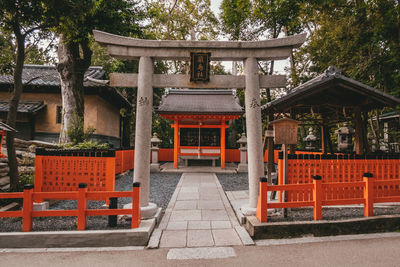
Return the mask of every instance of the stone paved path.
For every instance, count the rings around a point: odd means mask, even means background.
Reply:
[[[213,173],[183,173],[163,218],[159,226],[154,232],[152,238],[149,243],[149,246],[154,246],[155,239],[159,238],[159,247],[206,247],[219,246],[250,245],[254,244],[247,232],[239,223],[223,190],[215,174]]]

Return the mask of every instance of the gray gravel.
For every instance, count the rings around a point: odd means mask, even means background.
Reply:
[[[161,207],[165,210],[180,178],[181,174],[152,173],[150,181],[150,201],[157,204],[157,206]],[[59,231],[76,230],[76,217],[41,217],[39,218],[34,218],[34,224],[33,231]],[[87,217],[87,230],[112,229],[130,229],[130,221],[124,220],[118,220],[117,227],[113,228],[108,227],[108,216],[93,216],[91,217]],[[0,218],[0,232],[4,232],[21,231],[22,227],[22,222],[21,218]],[[116,179],[116,191],[130,191],[132,188],[132,170]],[[51,205],[50,209],[59,210],[77,209],[77,201],[59,201]],[[106,203],[98,201],[88,201],[88,209],[99,209]],[[121,208],[125,204],[130,203],[131,199],[129,198],[120,198],[118,201],[118,207]]]
[[[225,192],[226,191],[233,191],[248,190],[248,175],[247,173],[229,174],[219,174],[218,172],[217,176],[221,185]]]

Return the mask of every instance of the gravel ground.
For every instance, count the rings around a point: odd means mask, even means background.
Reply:
[[[248,190],[248,175],[247,173],[229,174],[219,174],[218,172],[217,176],[221,185],[225,192],[226,191],[233,191]]]
[[[150,201],[157,204],[157,206],[161,207],[165,210],[180,178],[181,174],[152,173],[150,181]],[[76,217],[41,217],[39,218],[34,218],[34,224],[33,231],[61,231],[76,230]],[[108,216],[92,216],[87,218],[87,230],[112,229],[130,229],[130,221],[124,220],[119,220],[115,228],[108,227]],[[0,218],[0,232],[4,232],[21,231],[22,227],[22,222],[21,218]],[[116,179],[116,191],[130,191],[132,188],[132,171]],[[71,201],[59,201],[51,205],[50,209],[59,210],[68,210],[77,209],[77,201],[69,200]],[[93,201],[88,201],[88,209],[100,209],[105,202]],[[130,203],[131,199],[129,198],[120,198],[118,201],[118,207],[121,209],[124,204]]]

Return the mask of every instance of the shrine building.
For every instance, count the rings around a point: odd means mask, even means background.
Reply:
[[[155,110],[162,118],[171,120],[175,123],[170,126],[174,128],[174,168],[178,168],[178,162],[182,160],[188,165],[189,160],[212,160],[213,166],[218,159],[220,163],[221,168],[225,168],[225,129],[228,128],[227,122],[231,120],[237,119],[244,113],[244,109],[240,105],[234,90],[208,90],[190,89],[176,90],[167,90],[159,106]]]

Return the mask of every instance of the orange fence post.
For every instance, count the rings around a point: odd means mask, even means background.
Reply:
[[[313,190],[313,199],[314,203],[313,210],[314,220],[321,220],[322,218],[322,180],[321,176],[317,175],[312,175],[314,187]]]
[[[140,224],[141,220],[140,205],[140,184],[139,182],[135,182],[133,183],[132,196],[132,217],[131,228],[138,228]]]
[[[263,177],[261,178],[260,179],[260,187],[258,201],[257,205],[256,216],[260,222],[267,222],[267,204],[268,194],[267,196],[268,189],[267,178]]]
[[[28,232],[32,230],[32,226],[33,222],[32,218],[33,202],[33,190],[34,186],[31,184],[27,184],[24,186],[23,197],[23,218],[22,231],[24,232]]]
[[[78,215],[77,222],[78,220],[77,226],[77,230],[85,230],[86,226],[86,214],[87,204],[86,193],[88,189],[87,186],[88,185],[84,183],[80,183],[79,185],[78,194]]]
[[[283,152],[279,154],[278,165],[278,185],[282,185],[284,184],[283,173]],[[283,202],[283,193],[284,192],[280,191],[278,193],[278,200],[279,202]]]
[[[364,173],[363,176],[363,180],[365,184],[364,191],[364,201],[365,199],[364,208],[364,215],[365,217],[369,217],[374,215],[374,209],[373,205],[374,201],[374,181],[373,174],[371,173]]]

